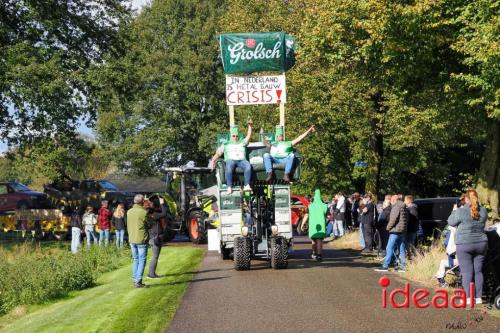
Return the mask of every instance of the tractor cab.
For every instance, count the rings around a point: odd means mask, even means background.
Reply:
[[[167,193],[163,196],[169,209],[169,220],[168,225],[170,230],[177,232],[182,232],[189,236],[190,240],[196,244],[205,242],[207,238],[207,230],[213,227],[217,220],[216,189],[217,183],[215,174],[210,168],[186,166],[181,167],[170,167],[164,169]]]

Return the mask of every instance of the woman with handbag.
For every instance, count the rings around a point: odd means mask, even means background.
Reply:
[[[144,202],[144,206],[148,211],[149,240],[149,243],[152,249],[152,256],[150,262],[148,276],[146,277],[153,279],[161,277],[156,274],[156,269],[162,245],[163,245],[163,229],[161,223],[161,219],[166,217],[166,207],[164,203],[164,199],[160,197],[159,199],[152,202],[148,200]]]

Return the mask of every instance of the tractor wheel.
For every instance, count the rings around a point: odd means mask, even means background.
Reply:
[[[204,227],[204,217],[202,213],[198,211],[192,211],[189,215],[187,222],[187,226],[189,233],[189,238],[193,244],[201,244],[205,243],[207,239],[207,235],[206,231]]]
[[[230,258],[230,251],[231,253],[230,249],[226,249],[225,247],[221,247],[220,249],[221,259],[225,260],[229,260]]]
[[[246,237],[236,237],[234,240],[234,266],[235,270],[249,270],[251,263],[251,247],[250,238]]]
[[[288,264],[288,246],[285,238],[280,236],[271,238],[271,267],[274,269],[282,269],[287,268]]]

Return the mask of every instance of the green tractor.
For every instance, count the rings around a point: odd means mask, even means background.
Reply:
[[[207,230],[213,228],[217,228],[218,223],[217,194],[217,182],[214,172],[209,168],[185,166],[183,167],[177,167],[165,168],[167,192],[162,194],[168,207],[169,212],[166,225],[166,238],[170,239],[174,237],[176,233],[183,233],[188,236],[192,243],[197,244],[201,244],[207,242]]]
[[[221,259],[233,259],[235,270],[250,270],[251,259],[260,259],[267,260],[271,268],[278,269],[285,269],[288,265],[288,253],[293,245],[293,239],[291,219],[290,184],[281,180],[284,173],[284,164],[273,164],[277,180],[266,182],[266,174],[263,162],[263,155],[270,150],[260,142],[252,142],[247,147],[247,158],[252,166],[252,192],[244,192],[241,187],[243,183],[243,170],[236,168],[233,182],[233,188],[230,194],[225,181],[225,160],[219,159],[216,164],[220,222],[218,233],[220,244]],[[295,153],[296,159],[292,175],[293,181],[299,181],[302,159],[297,150]],[[265,134],[271,139],[272,134]]]

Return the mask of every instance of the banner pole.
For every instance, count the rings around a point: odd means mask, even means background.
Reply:
[[[235,125],[234,110],[234,105],[229,105],[229,117],[230,127],[234,126]]]
[[[285,106],[283,102],[279,104],[280,118],[280,126],[284,127],[283,128],[283,135],[285,139]],[[286,81],[286,79],[285,72],[282,73],[285,78],[285,83]]]

